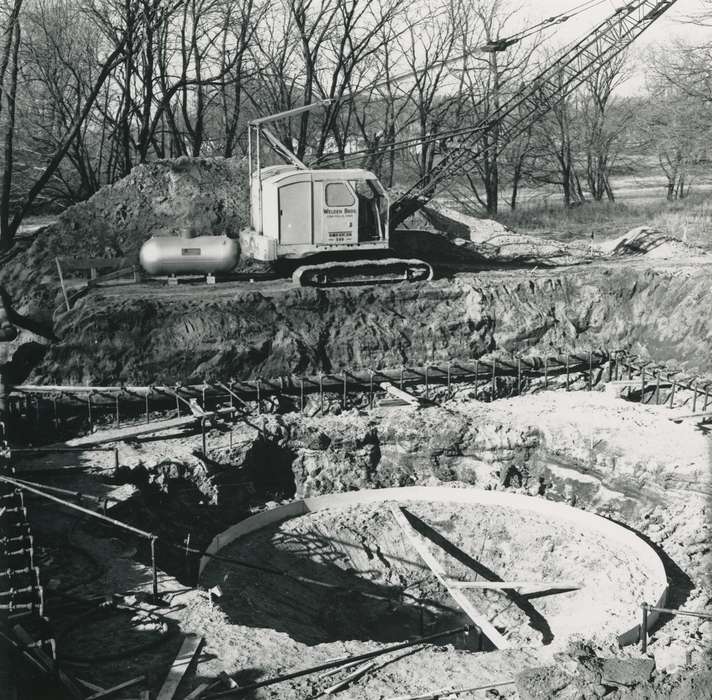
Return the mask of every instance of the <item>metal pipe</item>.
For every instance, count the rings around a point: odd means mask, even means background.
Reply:
[[[86,446],[88,447],[51,446],[53,447],[10,448],[11,454],[16,453],[20,454],[45,453],[65,453],[84,452],[113,452],[117,450],[117,448],[96,446],[96,447]]]
[[[545,389],[548,389],[548,357],[545,357],[544,362],[544,385]]]
[[[644,604],[648,611],[658,612],[666,614],[686,616],[704,619],[707,620],[712,620],[712,613],[702,613],[690,611],[670,609]]]
[[[157,574],[156,553],[156,543],[157,537],[153,534],[150,539],[152,571],[152,590],[154,603],[159,603]]]
[[[569,391],[570,377],[570,356],[568,353],[566,356],[566,391]]]
[[[0,475],[0,482],[4,482],[28,492],[32,493],[69,508],[104,521],[121,528],[148,539],[156,537],[153,533],[141,530],[131,525],[107,516],[98,513],[92,510],[67,501],[25,484],[7,476]]]
[[[694,388],[693,393],[693,413],[696,413],[697,399],[698,397],[697,380],[694,380],[693,385]]]
[[[328,662],[322,664],[261,681],[237,688],[235,688],[204,696],[204,700],[210,700],[240,694],[260,688],[329,669],[346,664],[369,659],[420,644],[455,635],[473,629],[474,625],[468,625],[393,645],[369,652]]]
[[[521,395],[521,378],[522,380],[521,371],[521,358],[517,357],[517,391],[518,395]]]
[[[646,603],[642,603],[642,622],[640,634],[641,644],[641,651],[646,654],[647,651],[647,641],[648,619],[648,607]]]
[[[496,358],[493,358],[492,367],[492,388],[491,399],[493,402],[495,398],[496,388]]]

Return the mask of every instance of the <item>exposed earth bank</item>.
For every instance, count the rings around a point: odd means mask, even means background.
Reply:
[[[217,288],[114,287],[94,291],[56,319],[57,338],[33,373],[40,381],[101,383],[200,382],[209,377],[242,378],[336,371],[341,368],[381,368],[478,357],[491,352],[540,356],[596,349],[620,349],[701,373],[712,371],[712,291],[709,284],[712,263],[687,264],[660,261],[654,266],[639,259],[548,271],[457,274],[455,278],[420,284],[326,290],[295,288],[286,283],[228,283]]]

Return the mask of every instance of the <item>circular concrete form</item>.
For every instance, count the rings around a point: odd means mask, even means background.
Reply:
[[[341,640],[397,642],[419,634],[431,634],[468,623],[471,619],[445,589],[418,552],[412,538],[430,553],[469,601],[514,647],[562,646],[575,635],[606,642],[629,643],[638,640],[638,612],[641,601],[664,602],[667,585],[663,564],[653,549],[631,531],[601,517],[556,502],[515,494],[470,488],[412,487],[351,492],[307,499],[252,516],[217,536],[207,551],[265,568],[287,572],[287,576],[244,570],[204,557],[201,563],[201,582],[208,587],[219,583],[224,593],[219,604],[233,624],[278,630],[297,642],[310,645]],[[493,648],[488,641],[474,635],[445,641],[470,650]],[[483,581],[518,581],[516,589],[491,588]],[[392,513],[395,503],[407,517],[407,532]]]

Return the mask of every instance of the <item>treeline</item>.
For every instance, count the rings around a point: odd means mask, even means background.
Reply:
[[[462,146],[451,133],[481,122],[522,85],[548,58],[541,46],[561,44],[555,32],[517,34],[527,24],[507,0],[453,0],[436,8],[401,0],[0,0],[0,250],[9,248],[24,216],[48,207],[59,208],[91,196],[97,189],[126,175],[136,163],[181,156],[237,156],[246,154],[246,123],[251,119],[327,98],[333,100],[321,109],[273,124],[278,137],[306,163],[368,167],[377,172],[387,187],[402,187],[427,174],[444,151]],[[649,57],[650,97],[621,99],[615,92],[629,70],[625,56],[600,68],[578,91],[562,100],[551,98],[549,115],[535,122],[514,143],[501,145],[494,130],[486,155],[452,184],[451,193],[493,214],[503,205],[515,208],[522,186],[559,185],[564,205],[615,197],[610,175],[632,153],[654,155],[668,180],[667,197],[674,198],[687,194],[691,169],[705,159],[710,129],[710,81],[701,80],[711,64],[704,49],[679,46]],[[481,51],[511,37],[520,38],[503,51]]]

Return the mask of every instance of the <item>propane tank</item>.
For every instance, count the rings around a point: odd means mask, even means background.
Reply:
[[[238,242],[223,235],[217,236],[201,236],[193,238],[161,237],[151,237],[142,245],[139,255],[140,264],[144,271],[150,275],[197,274],[225,273],[230,271],[236,266],[239,259],[239,247]]]

